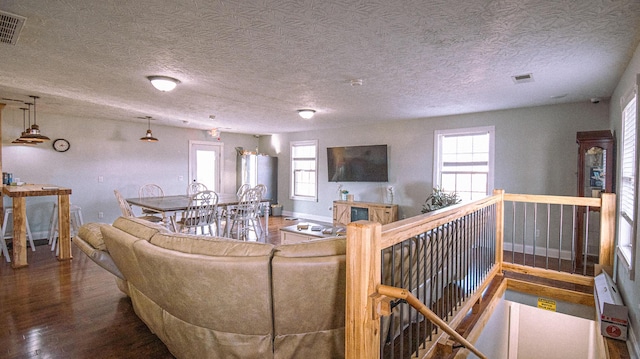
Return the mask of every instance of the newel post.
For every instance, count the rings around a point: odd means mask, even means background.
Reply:
[[[349,359],[362,358],[378,358],[380,354],[380,321],[373,302],[372,294],[376,292],[381,279],[381,223],[366,221],[350,222],[347,227],[347,240],[346,259],[347,263],[346,276],[345,358]]]
[[[496,205],[496,234],[495,252],[496,264],[501,272],[502,268],[504,248],[503,249],[504,243],[504,197],[505,191],[502,189],[497,189],[493,191],[493,194],[499,196],[500,198]]]
[[[616,195],[613,193],[602,193],[601,196],[600,221],[600,245],[599,264],[603,266],[612,267],[614,259],[615,243],[616,200]]]

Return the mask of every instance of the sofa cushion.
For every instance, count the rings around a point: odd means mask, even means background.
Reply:
[[[109,253],[103,240],[101,229],[102,226],[109,226],[108,224],[94,223],[86,223],[79,228],[78,233],[73,239],[72,242],[79,248],[92,260],[97,264],[122,280],[125,278],[117,267]]]
[[[158,233],[169,233],[169,230],[159,224],[148,221],[143,219],[132,217],[122,217],[122,216],[114,220],[113,227],[117,228],[134,236],[148,241],[154,235]]]
[[[138,240],[132,246],[141,274],[146,280],[146,289],[141,290],[148,298],[164,310],[164,321],[171,319],[172,325],[165,323],[164,334],[177,343],[166,343],[170,349],[182,352],[191,346],[194,354],[204,346],[201,335],[213,340],[208,345],[223,357],[245,357],[247,348],[253,348],[260,353],[271,352],[271,341],[273,330],[270,262],[273,249],[271,244],[251,243],[222,239],[214,239],[184,234],[174,234],[158,233],[150,241]],[[176,331],[185,331],[184,336],[179,336]],[[180,330],[175,326],[184,323]]]
[[[129,284],[134,284],[141,291],[146,293],[146,285],[147,279],[140,272],[138,261],[133,251],[133,244],[138,241],[148,242],[148,239],[155,234],[167,231],[162,227],[140,219],[125,217],[120,217],[111,225],[105,225],[100,227],[104,242],[110,255],[117,267]]]
[[[94,248],[101,251],[107,251],[106,246],[103,240],[102,234],[99,227],[106,224],[96,223],[88,223],[81,226],[78,230],[77,236],[80,237]]]
[[[345,299],[346,283],[346,240],[341,238],[315,240],[297,244],[277,246],[272,261],[273,312],[274,318],[274,350],[276,358],[298,357],[337,358],[344,356]],[[300,320],[300,315],[304,315],[304,320]]]
[[[272,244],[268,244],[253,242],[245,242],[227,238],[217,237],[188,235],[172,233],[159,233],[151,238],[150,243],[162,248],[168,249],[190,254],[199,254],[211,256],[227,256],[236,257],[259,256],[270,256],[274,248]]]

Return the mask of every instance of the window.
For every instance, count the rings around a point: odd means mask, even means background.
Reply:
[[[313,140],[311,141],[297,141],[291,142],[291,189],[290,198],[304,200],[317,201],[317,141]]]
[[[633,255],[634,239],[636,235],[636,198],[635,194],[637,191],[636,173],[637,163],[636,146],[637,142],[637,94],[634,92],[626,103],[622,112],[622,125],[620,182],[619,201],[618,252],[625,261],[628,268],[632,268],[634,261]]]
[[[439,187],[448,192],[456,191],[463,202],[482,198],[489,194],[493,189],[494,136],[494,126],[486,127],[435,131],[435,142],[434,186]]]

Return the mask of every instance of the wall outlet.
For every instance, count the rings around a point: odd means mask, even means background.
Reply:
[[[178,175],[178,179],[179,181],[183,181],[184,179],[184,177],[180,175],[179,177]]]
[[[103,217],[104,219],[104,213],[103,212],[99,212],[98,214],[98,218],[102,219]]]
[[[102,176],[98,176],[98,183],[103,183],[104,181],[104,177]]]
[[[535,231],[535,235],[536,239],[538,237],[540,237],[540,231],[541,230],[537,229]]]

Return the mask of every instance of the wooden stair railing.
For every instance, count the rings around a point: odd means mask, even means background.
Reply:
[[[472,352],[482,359],[486,359],[488,358],[472,344],[452,328],[435,313],[426,306],[417,298],[405,289],[383,285],[379,285],[377,291],[378,295],[405,300],[410,305],[417,310],[426,318],[446,333],[452,337],[464,347]],[[382,310],[381,315],[389,315],[391,311]],[[380,300],[384,301],[386,300],[380,297]]]

